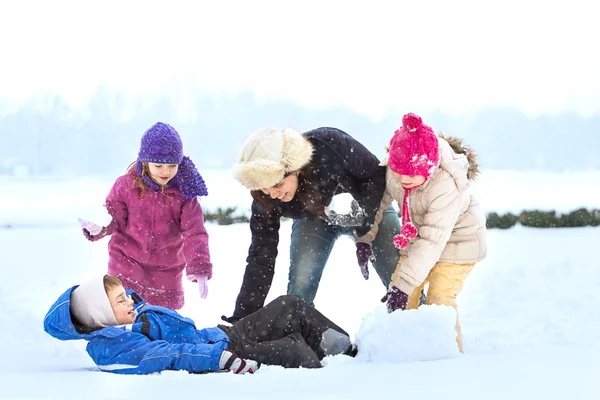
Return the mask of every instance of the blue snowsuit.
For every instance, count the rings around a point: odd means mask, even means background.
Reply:
[[[241,319],[232,326],[222,326],[197,330],[194,321],[166,308],[149,305],[134,291],[128,289],[127,294],[132,296],[137,314],[134,324],[107,327],[95,330],[80,325],[72,317],[70,310],[70,296],[76,285],[62,294],[49,310],[43,321],[45,332],[60,340],[72,340],[83,339],[88,341],[86,350],[98,367],[103,371],[121,374],[145,374],[167,370],[184,370],[194,373],[218,371],[221,352],[228,350],[240,357],[271,365],[279,365],[289,368],[321,368],[320,360],[326,356],[344,353],[351,355],[356,354],[356,348],[352,346],[348,334],[303,300],[294,296],[281,296],[255,312]]]
[[[133,302],[138,314],[135,323],[128,325],[108,327],[93,331],[83,327],[78,327],[71,317],[70,308],[70,296],[76,285],[63,293],[50,309],[44,319],[44,330],[53,337],[62,340],[71,340],[84,339],[88,341],[86,349],[88,353],[101,370],[121,374],[146,374],[166,370],[185,370],[193,372],[219,371],[219,359],[223,350],[227,349],[230,340],[224,331],[217,327],[197,330],[193,321],[169,309],[157,306],[146,305],[140,297],[132,291],[128,291],[138,302]]]

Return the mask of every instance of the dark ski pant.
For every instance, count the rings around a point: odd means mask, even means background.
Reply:
[[[295,296],[285,295],[277,298],[264,307],[238,321],[231,327],[224,327],[231,341],[229,348],[240,357],[250,359],[269,365],[278,365],[288,368],[321,368],[320,360],[326,356],[343,353],[351,344],[349,336],[345,331],[303,300]],[[334,336],[337,343],[327,346],[323,338],[325,331]]]

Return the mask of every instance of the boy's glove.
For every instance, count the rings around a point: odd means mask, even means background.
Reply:
[[[99,234],[102,230],[104,228],[100,226],[91,222],[78,218],[79,223],[83,229],[88,231],[90,235],[94,236]]]
[[[198,283],[199,287],[200,296],[202,299],[206,299],[208,292],[208,286],[207,284],[208,276],[204,274],[189,274],[191,275],[187,275],[188,280],[192,281],[193,282]]]
[[[387,302],[386,306],[389,314],[399,309],[406,310],[408,301],[408,295],[396,287],[392,286],[381,300],[383,302]]]
[[[369,277],[368,262],[374,263],[376,259],[372,251],[371,245],[363,242],[356,242],[356,254],[359,266],[362,274],[366,281]]]
[[[224,350],[221,355],[219,361],[219,368],[222,370],[226,370],[231,371],[235,374],[243,374],[248,373],[252,374],[261,367],[258,362],[251,360],[246,360],[237,356],[228,350]]]

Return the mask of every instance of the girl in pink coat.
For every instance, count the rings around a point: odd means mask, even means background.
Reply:
[[[182,276],[184,269],[188,279],[199,284],[201,297],[205,298],[207,294],[207,281],[212,275],[207,232],[204,225],[203,213],[197,197],[207,195],[207,190],[203,179],[190,159],[184,156],[181,138],[175,129],[166,123],[158,122],[144,133],[137,161],[131,165],[126,174],[118,178],[106,198],[106,207],[113,220],[104,228],[87,221],[80,221],[86,238],[93,242],[110,234],[108,273],[121,278],[124,288],[135,290],[151,304],[177,310],[184,306],[184,294],[182,284]]]

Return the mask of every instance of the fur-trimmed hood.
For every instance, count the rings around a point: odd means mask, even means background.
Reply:
[[[475,180],[480,173],[479,166],[477,159],[477,153],[469,146],[463,143],[463,139],[449,136],[445,137],[442,133],[438,133],[438,137],[445,140],[448,143],[455,154],[461,154],[465,156],[468,162],[467,177],[470,180]]]
[[[287,128],[282,131],[270,127],[260,129],[254,132],[244,141],[238,157],[238,161],[234,166],[234,176],[241,184],[251,190],[258,190],[272,187],[278,183],[288,174],[300,169],[310,162],[314,150],[312,145],[307,138],[292,128]]]

